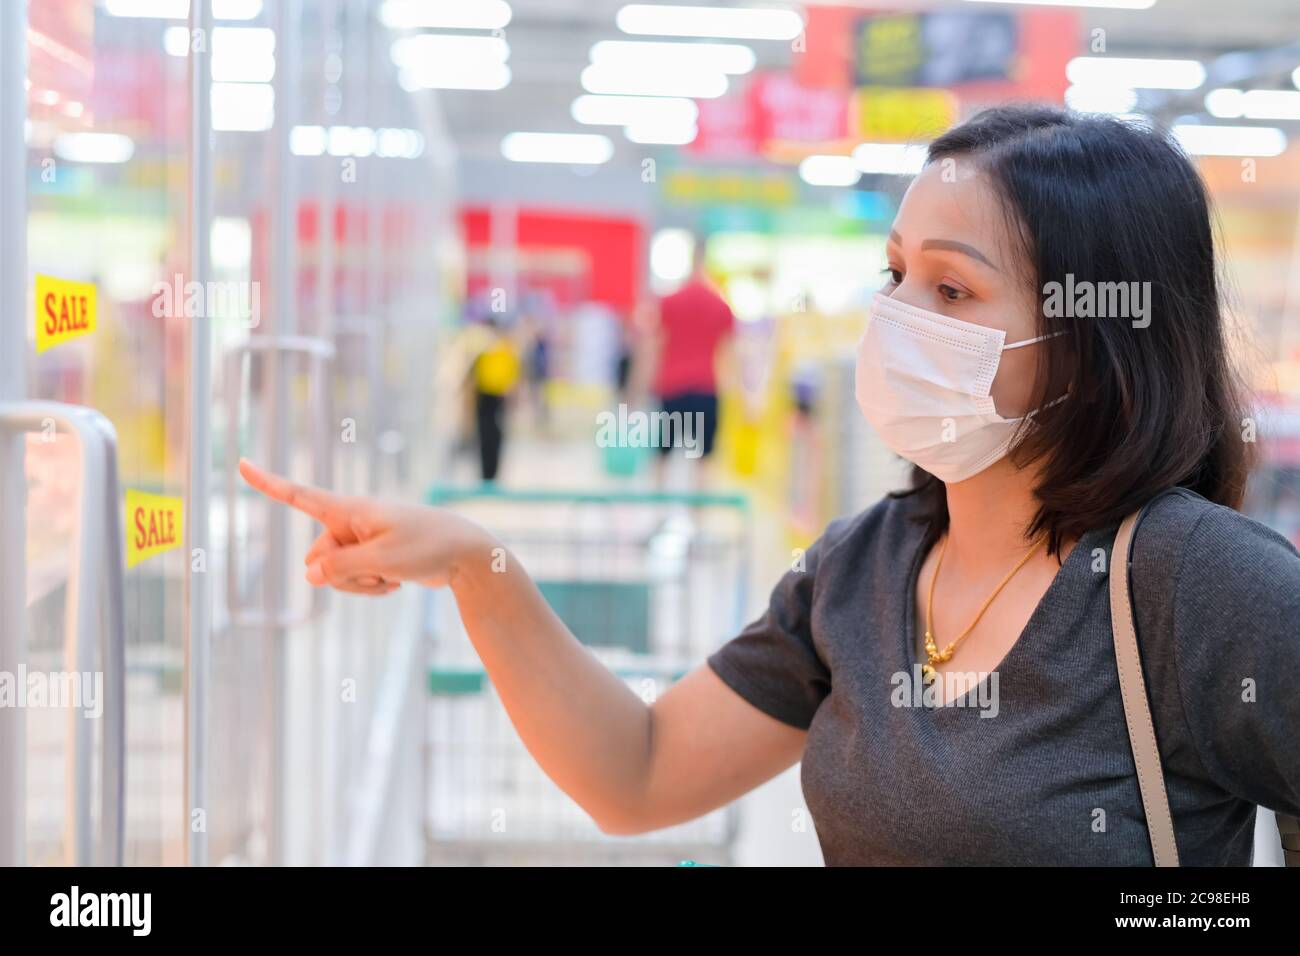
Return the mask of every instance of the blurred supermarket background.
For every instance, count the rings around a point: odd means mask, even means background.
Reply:
[[[833,516],[861,509],[903,481],[903,465],[875,441],[852,400],[853,349],[884,266],[884,235],[928,137],[988,104],[1032,98],[1167,125],[1196,159],[1218,207],[1233,316],[1254,381],[1263,458],[1248,511],[1300,544],[1300,5],[1293,0],[1111,0],[1003,3],[968,0],[640,5],[604,0],[206,0],[4,0],[0,21],[0,402],[52,401],[97,410],[116,430],[118,477],[100,476],[113,498],[144,493],[184,521],[184,540],[142,551],[117,583],[97,547],[121,556],[113,520],[91,527],[74,497],[90,478],[84,435],[34,431],[0,446],[0,469],[26,474],[26,522],[16,493],[1,502],[0,577],[10,582],[0,659],[36,668],[100,658],[119,717],[85,728],[48,709],[0,717],[0,811],[0,862],[117,861],[133,864],[702,862],[819,863],[795,768],[727,810],[665,833],[626,839],[602,835],[533,765],[517,741],[444,596],[408,588],[381,600],[310,593],[297,568],[311,526],[255,499],[231,478],[238,454],[346,492],[431,500],[474,513],[515,547],[569,625],[649,698],[758,612],[774,579]],[[649,305],[684,284],[696,259],[735,317],[719,359],[717,448],[706,460],[674,455],[661,475],[654,450],[603,446],[598,415],[655,406],[643,348]],[[95,285],[95,328],[51,343],[37,342],[32,291],[39,276]],[[86,617],[83,599],[124,617],[124,637]],[[120,653],[126,669],[115,697],[111,663]],[[499,464],[479,455],[500,438]]]

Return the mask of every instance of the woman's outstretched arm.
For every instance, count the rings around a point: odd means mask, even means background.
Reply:
[[[393,504],[361,497],[346,497],[292,483],[243,461],[239,470],[252,487],[315,518],[326,527],[305,557],[309,582],[354,593],[384,594],[405,582],[451,588],[471,641],[525,746],[550,778],[609,833],[633,834],[684,822],[720,807],[797,762],[807,733],[768,716],[743,699],[702,663],[649,705],[597,659],[556,616],[516,558],[489,532],[463,517],[439,508]]]

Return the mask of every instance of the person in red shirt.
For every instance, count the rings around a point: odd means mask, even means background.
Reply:
[[[642,371],[640,377],[669,416],[667,429],[659,438],[658,478],[662,481],[665,462],[672,448],[685,448],[687,457],[707,458],[712,453],[718,420],[718,393],[717,362],[728,353],[736,319],[730,307],[708,278],[704,265],[704,240],[696,239],[691,273],[679,289],[644,308],[639,322],[642,340]]]

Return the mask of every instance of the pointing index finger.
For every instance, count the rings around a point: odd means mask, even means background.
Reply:
[[[339,500],[335,495],[318,488],[296,484],[281,476],[264,471],[241,457],[238,470],[250,486],[271,498],[298,509],[328,526],[347,520],[340,513]]]

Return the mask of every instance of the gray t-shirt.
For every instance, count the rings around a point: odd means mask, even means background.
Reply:
[[[707,658],[720,678],[762,712],[808,732],[800,771],[803,790],[827,865],[1149,865],[1153,864],[1116,673],[1106,572],[1118,524],[1088,531],[1068,554],[1023,631],[994,674],[966,697],[929,707],[910,690],[916,660],[915,582],[932,537],[917,519],[917,499],[885,498],[859,515],[834,520],[805,556],[804,569],[788,571],[774,589],[767,612]],[[1179,487],[1154,501],[1135,533],[1131,579],[1144,669],[1182,865],[1249,865],[1256,805],[1300,815],[1300,553],[1278,532]]]

